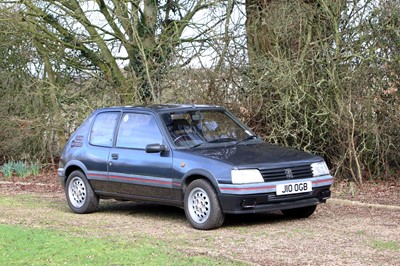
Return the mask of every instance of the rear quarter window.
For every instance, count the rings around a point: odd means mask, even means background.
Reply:
[[[113,144],[114,132],[118,120],[119,112],[106,112],[105,113],[101,113],[97,115],[91,129],[89,143],[93,145],[99,146],[112,147]]]

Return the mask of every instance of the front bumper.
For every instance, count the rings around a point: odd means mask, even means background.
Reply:
[[[321,187],[315,189],[311,192],[300,194],[296,194],[284,196],[276,196],[275,193],[258,194],[248,195],[236,195],[222,194],[220,195],[221,205],[224,213],[238,214],[253,213],[297,208],[315,205],[321,203],[325,203],[330,194],[329,186]]]
[[[317,177],[307,179],[289,180],[274,182],[268,182],[255,184],[237,185],[228,185],[220,184],[220,195],[221,206],[224,213],[240,214],[253,213],[289,209],[298,208],[315,205],[326,202],[326,200],[330,197],[331,193],[329,189],[333,182],[333,177],[329,175],[325,176]],[[313,189],[309,192],[279,196],[276,195],[276,184],[289,183],[294,181],[296,182],[303,181],[311,181]]]

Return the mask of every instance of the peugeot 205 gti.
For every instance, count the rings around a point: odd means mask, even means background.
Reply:
[[[89,213],[95,211],[101,198],[124,200],[138,200],[176,206],[183,208],[188,221],[195,229],[213,229],[222,225],[226,214],[245,214],[279,210],[286,216],[302,218],[311,216],[319,203],[324,203],[331,196],[330,187],[334,181],[323,158],[305,152],[265,143],[234,116],[222,107],[193,105],[157,105],[146,107],[116,107],[104,108],[94,111],[69,139],[62,153],[58,175],[65,191],[68,204],[74,213]]]

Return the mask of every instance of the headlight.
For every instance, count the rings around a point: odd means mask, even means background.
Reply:
[[[325,162],[323,160],[322,162],[312,163],[311,165],[313,173],[313,176],[319,176],[326,175],[330,174],[329,170]]]
[[[264,180],[259,170],[255,169],[248,169],[244,170],[231,170],[231,175],[232,183],[235,184],[257,183],[264,182]]]

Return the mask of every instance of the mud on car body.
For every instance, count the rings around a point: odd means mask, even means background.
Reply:
[[[71,137],[63,150],[58,175],[65,190],[67,201],[71,210],[77,213],[87,213],[95,211],[101,198],[112,198],[122,200],[138,200],[182,207],[190,224],[196,229],[212,229],[221,226],[227,213],[240,214],[280,210],[283,214],[293,217],[309,217],[315,210],[317,205],[326,201],[330,196],[330,189],[333,179],[326,164],[322,158],[305,152],[265,143],[228,111],[221,107],[201,105],[157,105],[146,107],[112,107],[99,109],[93,112]]]

